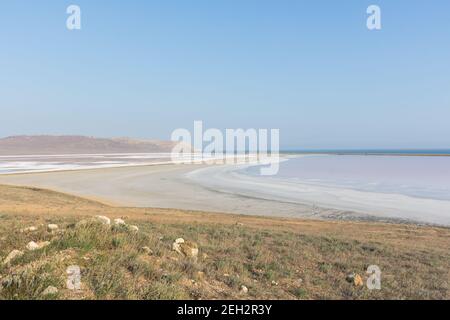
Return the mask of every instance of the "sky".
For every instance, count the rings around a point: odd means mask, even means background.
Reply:
[[[202,120],[205,128],[249,128],[280,129],[281,147],[285,149],[316,148],[450,148],[450,1],[318,0],[197,0],[185,1],[43,0],[39,1],[9,0],[0,4],[0,137],[27,134],[74,134],[105,137],[130,137],[168,140],[173,130],[180,128],[193,129],[193,120]],[[367,6],[375,4],[381,8],[382,30],[367,30]],[[76,3],[81,9],[81,30],[68,30],[66,7]]]

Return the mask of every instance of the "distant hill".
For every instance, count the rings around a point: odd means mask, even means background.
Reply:
[[[62,154],[90,154],[113,153],[142,153],[165,152],[170,152],[176,143],[171,141],[149,140],[141,140],[126,138],[99,138],[83,136],[61,136],[39,135],[37,136],[12,136],[4,138],[0,138],[0,155],[39,155]]]

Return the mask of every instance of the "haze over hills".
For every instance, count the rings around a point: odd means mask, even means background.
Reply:
[[[63,154],[97,154],[120,153],[143,153],[170,152],[176,143],[172,141],[150,140],[142,140],[127,138],[97,138],[93,137],[69,135],[65,136],[42,135],[30,136],[23,135],[21,136],[12,136],[4,138],[0,138],[0,155],[40,155]]]

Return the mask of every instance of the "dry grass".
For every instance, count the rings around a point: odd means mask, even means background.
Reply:
[[[16,187],[0,186],[0,258],[4,258],[13,249],[25,250],[25,254],[8,266],[0,266],[1,289],[0,299],[177,299],[331,299],[449,299],[450,265],[450,230],[445,228],[422,227],[411,225],[281,219],[156,209],[116,208],[80,198],[45,190]],[[365,287],[356,287],[346,281],[346,275],[355,271],[366,279],[365,269],[374,263],[382,269],[382,290],[369,290]],[[136,234],[125,228],[110,228],[94,223],[79,227],[73,226],[79,219],[97,214],[125,218],[127,222],[138,225],[141,230]],[[172,242],[179,237],[196,242],[201,250],[196,260],[182,256],[171,249]],[[80,265],[82,273],[82,291],[65,290],[66,268],[71,265]],[[26,253],[25,245],[31,241],[51,241],[50,247]],[[41,292],[50,285],[60,288],[58,295],[44,297]],[[56,234],[48,232],[44,226],[49,223],[57,223],[64,232]],[[20,233],[20,229],[32,225],[39,226],[39,230],[33,233]],[[238,289],[243,285],[249,288],[248,294],[241,294]],[[152,255],[141,252],[143,245],[152,249]]]

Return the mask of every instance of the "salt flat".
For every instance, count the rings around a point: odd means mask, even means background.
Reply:
[[[366,192],[337,188],[328,188],[306,185],[279,183],[274,184],[241,174],[234,171],[235,166],[223,165],[168,165],[159,165],[94,169],[88,170],[21,174],[0,176],[0,184],[7,184],[45,188],[98,200],[118,206],[172,208],[191,210],[286,217],[296,217],[361,219],[406,220],[423,223],[450,225],[450,202],[437,200],[413,198],[405,196]]]

